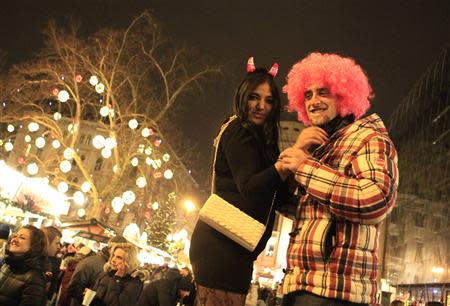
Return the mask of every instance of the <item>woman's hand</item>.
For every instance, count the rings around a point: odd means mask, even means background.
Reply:
[[[278,159],[282,161],[284,168],[289,170],[294,173],[295,173],[300,166],[306,159],[310,157],[310,154],[309,154],[303,150],[295,147],[285,149],[280,155]]]
[[[303,129],[298,136],[295,145],[294,143],[294,148],[296,148],[304,150],[308,150],[310,146],[315,145],[321,145],[327,141],[328,139],[328,134],[322,129],[321,128],[312,126],[313,127],[308,127]]]
[[[124,277],[125,276],[127,264],[125,263],[118,263],[116,267],[117,267],[117,272],[116,270],[115,276],[122,277]]]

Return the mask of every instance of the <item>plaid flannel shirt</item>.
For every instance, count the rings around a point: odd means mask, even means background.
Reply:
[[[398,182],[397,153],[380,118],[375,114],[357,121],[338,131],[332,135],[327,143],[317,149],[314,154],[299,167],[295,177],[304,194],[299,200],[296,215],[296,220],[288,249],[286,273],[283,284],[283,293],[304,290],[324,297],[350,301],[356,303],[375,303],[375,296],[378,290],[376,281],[378,260],[376,255],[380,223],[392,209],[395,201]],[[318,150],[324,153],[316,154]]]

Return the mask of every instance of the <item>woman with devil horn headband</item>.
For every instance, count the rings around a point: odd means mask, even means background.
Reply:
[[[271,235],[275,217],[274,210],[288,192],[284,182],[288,173],[277,159],[279,152],[278,145],[278,131],[281,107],[278,87],[273,81],[278,69],[277,63],[269,70],[255,67],[252,57],[247,63],[247,74],[237,89],[232,107],[235,117],[224,131],[220,139],[215,166],[214,192],[246,213],[264,224],[269,216],[269,221],[265,233],[254,251],[249,251],[200,220],[196,224],[192,237],[190,249],[190,258],[198,288],[196,306],[217,306],[224,305],[243,306],[249,288],[253,270],[253,263],[264,248]],[[277,191],[273,210],[271,206],[275,191]]]

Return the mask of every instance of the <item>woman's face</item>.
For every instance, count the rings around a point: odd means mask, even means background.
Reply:
[[[31,247],[31,244],[32,234],[30,230],[25,228],[21,228],[17,233],[13,234],[12,238],[10,242],[9,247],[10,252],[16,255],[24,254],[25,253],[29,251]]]
[[[273,100],[271,89],[269,84],[266,82],[257,86],[254,91],[250,93],[247,104],[248,108],[247,120],[255,125],[259,126],[264,124],[267,118],[271,112],[273,107]]]
[[[120,248],[116,248],[112,256],[111,261],[112,268],[116,270],[121,266],[125,265],[125,260],[126,254],[125,250],[124,250]]]

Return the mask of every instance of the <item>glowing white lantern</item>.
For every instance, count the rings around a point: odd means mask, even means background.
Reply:
[[[53,148],[58,149],[61,145],[60,141],[56,139],[54,140],[53,140],[52,144]]]
[[[104,84],[102,83],[98,83],[95,87],[96,92],[100,94],[104,92],[105,88]]]
[[[138,121],[135,119],[131,119],[128,123],[129,127],[132,129],[136,129],[138,126]]]
[[[64,173],[66,173],[70,171],[71,169],[71,162],[67,160],[65,160],[61,162],[59,168],[60,166],[60,170]]]
[[[70,97],[69,93],[65,90],[61,90],[60,92],[59,90],[58,96],[58,100],[63,103],[68,101]]]
[[[147,128],[143,128],[141,133],[143,137],[148,137],[150,136],[150,132],[149,128],[145,127]]]
[[[102,149],[101,153],[102,157],[106,159],[110,157],[111,157],[112,153],[112,152],[108,147],[107,149],[106,147]]]
[[[90,77],[89,82],[92,86],[96,86],[97,85],[99,81],[97,77],[98,76],[94,76],[94,75]]]
[[[112,201],[112,207],[114,212],[116,213],[120,213],[124,205],[123,199],[120,197],[115,197]]]
[[[105,139],[105,145],[104,143],[105,148],[107,148],[111,150],[115,147],[116,147],[117,143],[115,139],[116,138],[109,137]]]
[[[142,177],[138,177],[136,181],[136,185],[140,188],[144,188],[146,185],[146,181],[145,177],[141,176]]]
[[[152,148],[151,147],[147,147],[144,152],[146,155],[151,155],[152,153]]]
[[[166,154],[163,155],[163,161],[168,162],[170,159],[170,155],[166,153]]]
[[[113,166],[113,172],[116,173],[117,173],[118,167],[117,163],[116,165]]]
[[[139,161],[137,157],[133,157],[135,158],[132,158],[131,162],[132,166],[136,167],[137,166],[138,166]]]
[[[111,117],[114,117],[115,116],[114,109],[110,108],[112,109],[109,109],[109,113]]]
[[[38,137],[35,141],[35,143],[36,147],[41,149],[45,146],[46,142],[44,138],[42,137]]]
[[[93,138],[92,143],[93,145],[96,149],[100,149],[104,147],[105,143],[105,138],[101,135],[97,135]]]
[[[26,135],[24,138],[26,143],[32,142],[31,141],[32,139],[30,135]]]
[[[4,146],[6,151],[8,152],[12,151],[14,147],[12,143],[10,142],[6,142]]]
[[[79,205],[83,205],[85,201],[85,197],[83,193],[80,191],[76,191],[75,193],[74,191],[73,198],[74,202]]]
[[[74,151],[72,148],[66,148],[63,153],[64,158],[68,160],[71,160],[73,157],[75,152]]]
[[[7,127],[7,131],[11,133],[12,132],[13,132],[15,128],[14,127],[12,124],[9,124]]]
[[[80,208],[77,213],[80,218],[84,217],[86,213],[85,210],[86,209]]]
[[[172,179],[173,177],[173,171],[169,169],[164,172],[164,177],[168,180]]]
[[[122,198],[125,204],[129,205],[132,204],[135,200],[135,195],[133,191],[129,190],[123,193]]]
[[[58,184],[57,188],[59,192],[64,193],[68,191],[68,184],[66,182],[62,181]]]
[[[154,202],[152,205],[152,208],[153,210],[157,210],[159,207],[159,203],[158,202]]]
[[[30,175],[34,175],[38,173],[39,169],[36,163],[30,163],[27,167],[27,171]]]
[[[90,190],[91,186],[89,182],[87,181],[85,181],[81,186],[81,190],[86,193],[87,192]]]
[[[35,131],[39,130],[39,124],[35,122],[31,122],[28,124],[28,128],[30,132],[37,132]]]
[[[104,106],[102,107],[101,107],[100,111],[100,115],[104,117],[107,117],[109,113],[109,107],[105,106]]]
[[[56,121],[60,120],[62,116],[61,113],[57,112],[55,112],[53,116]]]

